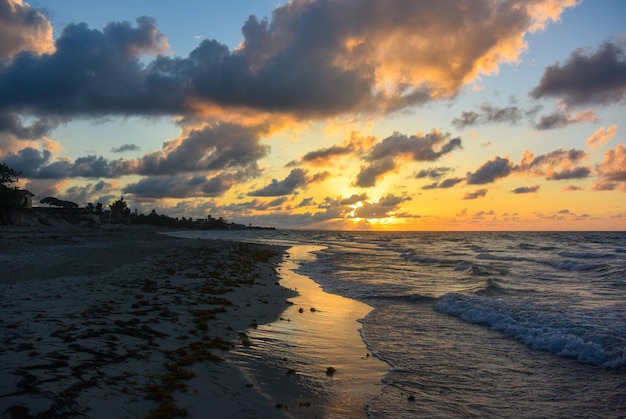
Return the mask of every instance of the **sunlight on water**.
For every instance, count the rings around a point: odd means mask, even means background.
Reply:
[[[242,366],[259,384],[268,397],[289,406],[289,413],[298,417],[323,413],[323,417],[364,417],[364,408],[368,401],[380,392],[382,387],[381,378],[388,370],[387,364],[370,355],[358,331],[361,326],[356,320],[364,317],[372,310],[370,306],[355,300],[323,292],[320,286],[307,277],[294,272],[300,262],[314,259],[310,252],[320,247],[306,246],[294,246],[289,251],[289,256],[280,266],[281,285],[297,291],[299,295],[289,300],[294,303],[284,312],[280,321],[262,325],[249,333],[253,348],[240,348],[237,352]],[[256,364],[244,361],[249,357],[271,364],[273,369],[269,375],[267,371],[254,370]],[[288,387],[292,383],[306,389],[304,394],[294,393],[296,386]],[[311,401],[311,408],[299,405]],[[329,367],[333,367],[334,373],[327,372]],[[296,374],[285,374],[290,370]]]

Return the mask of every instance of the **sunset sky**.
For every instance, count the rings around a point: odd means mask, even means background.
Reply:
[[[239,223],[288,228],[427,230],[626,230],[626,0],[441,0],[435,1],[375,0],[296,0],[286,3],[267,0],[153,2],[146,0],[96,2],[85,0],[0,0],[0,161],[21,172],[20,186],[36,194],[35,203],[48,196],[83,204],[100,202],[106,205],[122,195],[132,210],[198,218],[211,215]]]

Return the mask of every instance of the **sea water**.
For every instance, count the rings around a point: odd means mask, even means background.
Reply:
[[[325,232],[276,230],[221,234],[227,238],[291,245],[316,245],[315,257],[304,258],[298,265],[298,272],[320,284],[325,291],[362,302],[374,308],[361,322],[361,335],[371,353],[388,364],[380,389],[366,404],[362,417],[389,418],[437,417],[568,417],[603,418],[626,417],[626,233],[616,232]]]

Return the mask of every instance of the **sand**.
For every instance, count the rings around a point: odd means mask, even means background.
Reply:
[[[226,241],[171,237],[156,229],[126,226],[91,227],[40,227],[0,228],[0,417],[14,418],[33,417],[146,418],[188,417],[277,418],[365,418],[367,401],[380,393],[388,366],[369,353],[359,332],[358,320],[373,309],[362,303],[324,292],[314,281],[295,272],[299,262],[311,257],[312,246],[284,247]]]
[[[223,360],[228,351],[249,346],[248,330],[279,318],[295,293],[279,285],[275,267],[285,248],[227,242],[182,239],[165,236],[150,229],[122,227],[82,228],[33,228],[0,228],[0,414],[4,417],[60,417],[121,418],[185,416],[192,417],[281,417],[284,413],[232,364]]]

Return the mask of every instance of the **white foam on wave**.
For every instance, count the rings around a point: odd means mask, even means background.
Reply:
[[[626,347],[618,347],[609,350],[597,341],[574,334],[558,323],[546,317],[534,317],[524,313],[513,311],[496,301],[476,296],[469,296],[453,293],[442,296],[434,307],[437,311],[456,316],[469,323],[488,325],[491,329],[505,334],[535,349],[547,351],[563,357],[573,358],[580,362],[610,368],[626,367]]]

